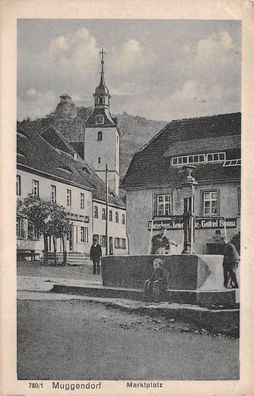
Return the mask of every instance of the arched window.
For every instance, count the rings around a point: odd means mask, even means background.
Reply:
[[[101,157],[98,157],[98,164],[101,164]]]
[[[97,134],[97,141],[102,141],[102,133],[100,130]]]

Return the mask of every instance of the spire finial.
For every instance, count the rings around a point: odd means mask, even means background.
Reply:
[[[104,56],[106,53],[106,52],[103,47],[100,52],[101,56],[101,66],[102,64],[101,69],[101,74],[103,77],[103,81],[104,79]]]

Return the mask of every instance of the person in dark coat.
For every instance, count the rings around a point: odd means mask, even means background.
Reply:
[[[93,262],[93,274],[100,274],[100,262],[102,255],[102,251],[101,247],[98,243],[98,242],[97,238],[94,238],[93,243],[90,250],[90,258]]]
[[[160,258],[156,258],[155,260],[154,258],[153,265],[154,269],[149,279],[145,281],[144,294],[144,298],[146,301],[153,300],[157,302],[159,302],[161,297],[162,292],[166,290],[168,286],[168,280],[169,274],[167,270],[162,266],[163,264],[162,260]]]
[[[162,226],[159,232],[159,234],[154,235],[151,242],[151,254],[165,254],[165,250],[168,250],[169,252],[170,246],[170,245],[174,245],[177,246],[177,244],[173,241],[169,240],[165,234],[165,227]]]
[[[223,268],[224,276],[224,287],[229,288],[238,288],[238,284],[236,275],[236,271],[238,267],[238,264],[240,260],[237,250],[233,244],[224,238],[225,247],[224,248]]]

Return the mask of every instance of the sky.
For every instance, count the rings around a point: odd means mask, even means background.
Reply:
[[[125,20],[47,19],[19,19],[18,23],[17,50],[17,109],[19,121],[28,116],[32,119],[44,116],[55,110],[61,94],[68,93],[77,106],[93,106],[93,93],[100,80],[100,48],[105,48],[105,79],[111,95],[111,112],[115,114],[125,112],[134,115],[142,116],[148,119],[167,121],[176,119],[241,111],[241,21],[209,20]]]

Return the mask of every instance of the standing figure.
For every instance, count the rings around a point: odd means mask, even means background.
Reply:
[[[93,242],[93,243],[90,250],[90,258],[93,262],[93,274],[100,274],[100,262],[102,255],[102,251],[101,247],[98,243],[98,239],[94,237]]]
[[[156,258],[153,262],[153,266],[154,270],[149,279],[145,281],[144,292],[144,299],[147,301],[155,300],[153,301],[159,302],[161,297],[162,292],[166,290],[168,286],[168,280],[169,274],[167,270],[162,266],[163,264],[162,260],[160,258]]]
[[[159,232],[159,234],[154,235],[152,239],[151,254],[165,254],[165,250],[169,250],[171,245],[177,246],[177,244],[173,241],[168,239],[166,235],[165,234],[165,227],[162,226]]]
[[[225,246],[224,251],[223,267],[224,277],[224,287],[229,288],[238,288],[238,284],[236,275],[236,271],[238,267],[238,264],[240,260],[239,255],[234,245],[225,238],[224,239]]]

